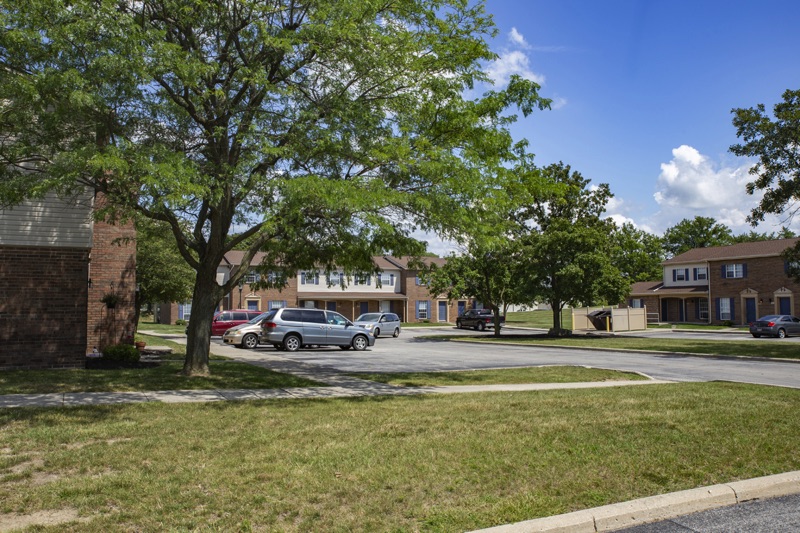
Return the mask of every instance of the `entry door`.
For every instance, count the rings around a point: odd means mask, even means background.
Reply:
[[[360,302],[360,314],[364,314],[369,312],[369,302]]]
[[[779,314],[787,314],[792,315],[791,308],[791,299],[788,297],[778,297],[779,309]]]
[[[756,314],[756,302],[755,298],[744,298],[745,304],[746,323],[750,323],[755,321],[757,317]]]
[[[326,309],[329,311],[336,311],[336,307],[337,305],[335,301],[328,301],[326,305]]]
[[[464,301],[459,301],[457,305],[458,305],[458,316],[463,315],[466,309],[466,302]]]
[[[447,302],[445,301],[440,301],[438,304],[438,321],[441,322],[446,322],[447,320]]]

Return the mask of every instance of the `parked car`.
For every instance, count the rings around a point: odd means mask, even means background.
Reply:
[[[754,337],[758,338],[763,335],[772,336],[783,338],[791,335],[800,334],[800,318],[790,315],[767,315],[758,319],[750,324],[750,332]]]
[[[211,336],[221,336],[230,328],[243,324],[262,314],[262,311],[257,310],[237,309],[232,310],[228,310],[215,313],[212,323]],[[186,331],[187,335],[189,328],[187,324]]]
[[[252,349],[257,347],[259,343],[259,338],[261,331],[261,322],[267,317],[269,312],[261,314],[244,324],[239,325],[229,329],[223,334],[223,342],[226,344],[232,344],[237,347]]]
[[[494,327],[494,313],[489,309],[471,309],[460,315],[456,320],[456,327],[460,329],[463,328],[472,328],[482,332],[484,329]],[[500,316],[500,324],[502,328],[505,321],[505,316]]]
[[[354,322],[355,325],[362,327],[373,334],[375,338],[379,337],[381,333],[386,334],[390,334],[394,337],[398,337],[401,331],[401,322],[399,316],[393,313],[366,313],[359,316]]]
[[[293,352],[304,346],[338,346],[344,350],[352,348],[356,350],[364,350],[375,343],[375,337],[363,328],[355,325],[339,313],[317,309],[303,308],[284,308],[271,311],[262,322],[260,342],[272,344],[275,348]]]

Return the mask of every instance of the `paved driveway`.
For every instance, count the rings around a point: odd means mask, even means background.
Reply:
[[[380,338],[374,347],[364,352],[344,351],[337,348],[308,349],[292,353],[280,352],[281,356],[291,360],[333,368],[341,371],[382,372],[460,370],[487,368],[507,368],[544,365],[577,364],[619,370],[640,372],[657,379],[689,382],[722,380],[800,388],[800,363],[745,360],[741,359],[652,354],[527,346],[504,346],[449,342],[427,339],[427,334],[455,334],[474,335],[474,332],[461,332],[452,327],[405,329],[399,338]],[[272,347],[254,349],[254,355],[260,352],[275,352]],[[514,334],[514,329],[504,330],[504,335]],[[762,342],[771,342],[771,339],[758,339]]]

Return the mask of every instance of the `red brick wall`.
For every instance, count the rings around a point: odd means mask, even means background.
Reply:
[[[117,225],[96,220],[93,231],[93,247],[91,252],[89,276],[92,282],[88,292],[88,315],[86,324],[87,336],[87,352],[97,347],[101,352],[104,346],[125,342],[134,332],[135,278],[136,233],[132,222]],[[121,299],[114,309],[109,309],[100,300],[106,293],[114,293]],[[96,208],[101,206],[103,201],[99,195],[96,199]]]
[[[87,266],[89,251],[83,249],[25,247],[0,247],[0,368],[54,368],[83,367],[86,351],[87,285]]]

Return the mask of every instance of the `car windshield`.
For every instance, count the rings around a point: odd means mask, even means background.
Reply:
[[[381,315],[378,313],[366,313],[368,314],[363,314],[357,318],[356,322],[366,322],[377,321],[379,320]]]
[[[252,324],[253,325],[257,324],[265,318],[269,313],[270,312],[265,312],[267,313],[263,313],[248,321],[248,324]]]

